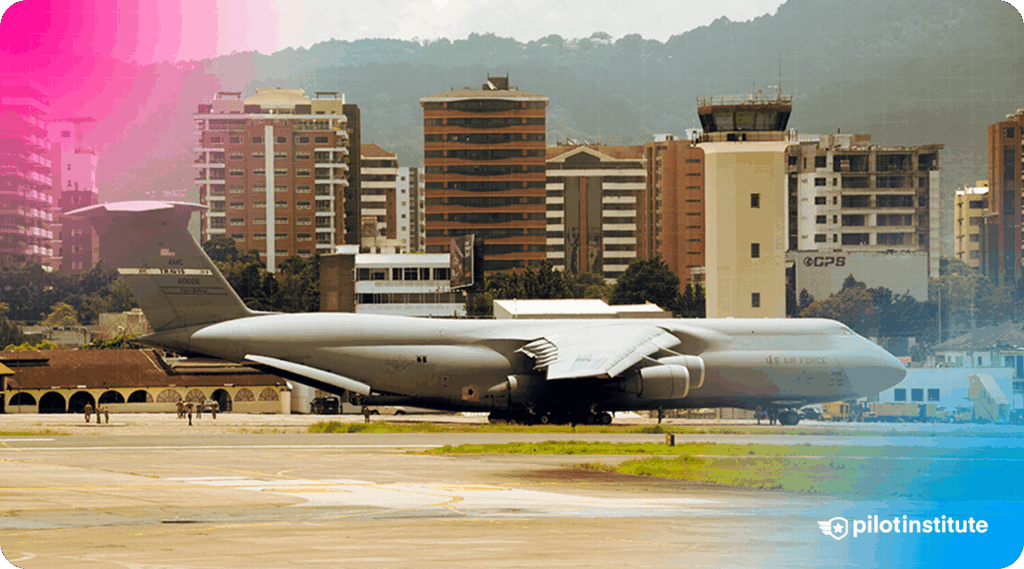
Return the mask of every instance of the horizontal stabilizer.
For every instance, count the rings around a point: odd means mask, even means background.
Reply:
[[[270,357],[254,355],[246,355],[245,359],[273,369],[304,377],[339,388],[366,396],[370,394],[372,388],[367,384],[316,368]]]

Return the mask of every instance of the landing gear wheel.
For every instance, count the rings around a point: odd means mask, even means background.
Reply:
[[[779,413],[778,418],[780,425],[787,426],[794,426],[798,424],[800,419],[799,415],[795,412],[790,410],[786,410]]]
[[[597,415],[592,413],[588,413],[584,419],[584,423],[588,425],[593,425],[599,422],[599,419]]]
[[[612,414],[605,412],[599,415],[601,425],[610,425],[612,422]]]
[[[539,417],[539,420],[540,424],[548,425],[551,421],[551,418],[549,414],[544,414]]]

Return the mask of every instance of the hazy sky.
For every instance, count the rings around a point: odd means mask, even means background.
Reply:
[[[616,38],[633,33],[664,41],[671,36],[707,24],[724,15],[733,20],[747,20],[776,10],[782,0],[721,0],[717,2],[680,2],[676,0],[648,0],[635,4],[618,0],[392,0],[345,1],[328,0],[264,0],[248,4],[250,16],[274,10],[278,14],[266,27],[276,26],[277,39],[272,41],[258,33],[246,32],[244,26],[227,25],[223,45],[227,49],[256,48],[261,51],[290,47],[307,47],[317,42],[334,38],[344,40],[381,37],[405,39],[464,38],[471,33],[492,33],[525,41],[556,33],[566,38],[587,37],[596,31],[604,31]],[[266,8],[256,9],[255,4],[263,4]],[[234,4],[236,0],[220,0]]]

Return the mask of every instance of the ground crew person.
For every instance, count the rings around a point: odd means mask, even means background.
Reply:
[[[179,399],[176,404],[177,414],[177,418],[180,419],[184,418],[185,415],[184,410],[184,405],[183,401]]]
[[[198,419],[202,417],[202,413],[204,405],[203,403],[197,403],[196,406],[196,418]]]
[[[763,411],[760,405],[758,405],[755,410],[757,420],[757,424],[760,425],[761,423],[762,413]]]
[[[107,405],[103,405],[100,409],[97,410],[97,424],[99,424],[100,412],[104,413],[103,414],[105,423],[109,425],[109,409]]]
[[[185,404],[185,405],[188,421],[189,426],[192,426],[192,422],[193,404],[190,402]]]
[[[216,419],[216,416],[219,409],[219,402],[215,401],[212,406],[210,410],[213,419]]]
[[[91,420],[91,416],[93,412],[93,406],[89,403],[87,403],[84,408],[84,414],[85,422],[89,424]]]
[[[370,410],[368,406],[363,406],[362,411],[362,412],[364,416],[364,422],[366,423],[370,423],[370,418],[371,414]]]

